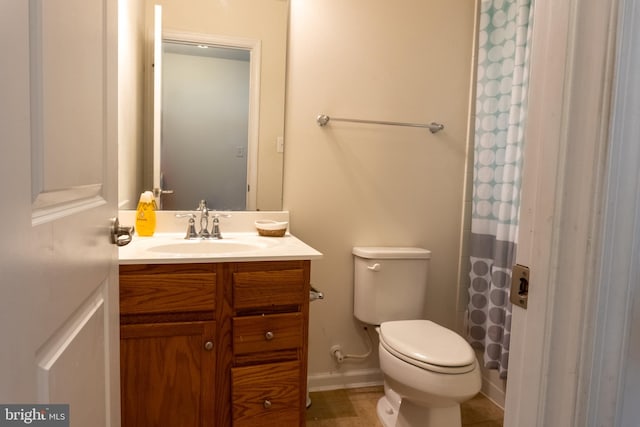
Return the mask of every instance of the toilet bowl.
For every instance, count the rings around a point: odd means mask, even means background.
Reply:
[[[401,426],[406,427],[420,426],[457,427],[461,426],[460,403],[469,399],[479,392],[481,385],[480,370],[473,351],[466,341],[452,331],[427,320],[410,320],[385,322],[380,327],[379,359],[385,382],[385,394],[378,403],[377,410],[378,416],[385,427]]]
[[[385,427],[461,427],[460,403],[469,399],[479,392],[481,385],[480,369],[472,348],[460,335],[429,320],[424,320],[424,308],[427,297],[426,289],[428,268],[431,252],[422,248],[394,247],[354,247],[354,316],[363,322],[379,326],[379,357],[385,383],[385,396],[380,399],[377,406],[378,417]]]

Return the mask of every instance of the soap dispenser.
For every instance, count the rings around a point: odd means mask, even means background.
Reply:
[[[156,215],[155,211],[157,207],[152,191],[146,191],[141,194],[136,213],[136,230],[139,236],[145,236],[143,237],[153,236],[156,225]]]

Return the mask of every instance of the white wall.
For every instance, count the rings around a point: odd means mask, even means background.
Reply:
[[[324,291],[326,299],[311,306],[309,383],[312,387],[348,385],[377,378],[377,352],[364,362],[346,362],[338,368],[329,356],[329,346],[340,343],[348,353],[364,352],[366,346],[359,325],[353,316],[351,247],[358,245],[411,245],[429,248],[433,253],[426,311],[430,319],[452,328],[461,325],[456,312],[463,215],[472,50],[475,5],[473,1],[417,0],[394,3],[378,0],[324,1],[292,0],[288,59],[285,140],[284,208],[291,211],[291,231],[326,255],[312,264],[312,284]],[[434,136],[424,129],[349,124],[334,122],[321,129],[314,120],[319,113],[341,117],[413,122],[443,122],[446,130]]]

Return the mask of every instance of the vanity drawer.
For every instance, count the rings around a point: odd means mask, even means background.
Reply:
[[[303,269],[290,269],[284,270],[240,272],[233,273],[233,308],[237,310],[258,309],[263,308],[268,309],[276,307],[294,306],[302,306],[309,298],[308,290],[305,295],[305,278]]]
[[[262,427],[280,426],[300,426],[300,404],[301,400],[300,373],[301,366],[299,362],[286,362],[246,367],[232,368],[232,418],[234,427],[253,427],[258,425]]]
[[[276,314],[257,316],[233,317],[233,351],[234,355],[263,352],[288,349],[293,349],[301,347],[303,340],[303,317],[302,313],[297,313]]]
[[[216,295],[216,284],[217,276],[214,271],[183,271],[169,272],[151,267],[144,272],[136,272],[132,274],[127,274],[126,269],[121,269],[120,280],[120,315],[132,315],[162,313],[177,313],[211,311],[215,311]]]

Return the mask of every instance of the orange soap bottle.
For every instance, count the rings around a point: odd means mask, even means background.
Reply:
[[[136,225],[135,223],[136,230],[139,236],[153,236],[156,226],[156,203],[152,191],[146,191],[141,194],[136,213]]]

